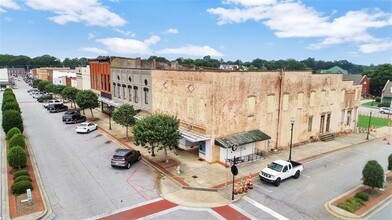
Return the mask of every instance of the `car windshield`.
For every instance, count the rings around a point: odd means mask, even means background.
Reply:
[[[275,163],[272,163],[268,165],[268,169],[269,168],[278,172],[280,172],[281,171],[283,166],[279,164]]]
[[[89,124],[82,123],[78,125],[80,126],[78,127],[85,127]]]

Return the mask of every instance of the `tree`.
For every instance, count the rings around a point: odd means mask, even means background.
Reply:
[[[15,127],[11,129],[6,133],[6,139],[9,140],[15,135],[17,134],[21,134],[21,130],[20,132],[19,128]]]
[[[39,82],[37,86],[37,88],[41,91],[45,91],[45,87],[50,84],[50,82],[45,80],[43,80]]]
[[[15,168],[19,169],[26,166],[27,162],[27,156],[22,147],[16,146],[17,147],[12,147],[8,152],[7,158],[8,160],[8,164],[15,169]]]
[[[55,87],[54,94],[59,95],[61,98],[62,96],[62,94],[63,90],[67,87],[63,85],[55,85]]]
[[[392,171],[392,155],[391,153],[388,157],[388,170]]]
[[[15,147],[18,146],[23,148],[24,150],[25,148],[25,144],[26,146],[25,140],[23,134],[16,134],[10,139],[9,140],[9,148]]]
[[[56,89],[56,85],[55,85],[51,83],[47,85],[46,85],[44,90],[50,93],[55,93]]]
[[[127,140],[129,138],[128,134],[128,130],[129,126],[131,126],[135,124],[135,120],[134,116],[136,115],[136,111],[134,109],[132,105],[127,104],[123,104],[113,112],[113,121],[117,122],[116,123],[126,127],[126,136]]]
[[[382,90],[388,80],[392,80],[392,64],[381,64],[383,65],[378,65],[376,69],[370,69],[366,70],[361,74],[363,75],[367,75],[370,79],[370,86],[371,84],[370,93],[373,95],[377,96],[381,96]]]
[[[17,110],[15,111],[21,112],[20,108],[17,102],[16,101],[14,102],[4,102],[3,106],[2,107],[2,111],[13,110]]]
[[[8,110],[3,112],[3,116],[2,125],[3,128],[5,133],[6,133],[11,129],[15,127],[19,128],[20,131],[23,132],[23,123],[20,112],[19,112],[15,110]]]
[[[33,87],[38,87],[38,84],[43,80],[39,79],[35,79],[34,81],[33,79]]]
[[[92,109],[95,108],[99,107],[99,104],[98,97],[95,93],[90,90],[81,90],[83,91],[79,91],[76,97],[76,102],[79,107],[84,110],[85,109],[90,109],[93,120],[94,118]]]
[[[370,187],[374,189],[375,187],[380,188],[382,188],[384,183],[384,171],[380,164],[377,161],[373,160],[369,160],[371,161],[368,161],[364,168],[362,172],[363,178],[363,184]]]
[[[152,152],[152,156],[155,156],[154,151],[155,149],[159,150],[164,149],[165,155],[165,161],[168,162],[167,150],[170,150],[178,146],[181,135],[179,131],[179,120],[175,117],[166,115],[162,115],[150,115],[145,117],[135,124],[133,131],[135,144],[149,149],[149,152]]]
[[[65,87],[62,92],[62,94],[63,98],[67,99],[71,101],[71,108],[72,106],[72,102],[75,106],[76,109],[76,107],[75,103],[77,95],[80,90],[76,89],[78,88],[70,87]]]

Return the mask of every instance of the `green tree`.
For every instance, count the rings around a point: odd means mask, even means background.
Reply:
[[[59,95],[61,98],[62,96],[62,94],[63,90],[67,87],[63,85],[55,85],[55,87],[54,94]]]
[[[15,127],[19,128],[20,131],[23,132],[23,123],[20,112],[19,112],[15,110],[8,110],[3,112],[3,116],[2,125],[4,132],[6,133],[11,129]]]
[[[39,82],[37,86],[37,88],[41,91],[45,91],[45,87],[50,84],[51,84],[49,81],[43,80]]]
[[[392,171],[392,155],[391,153],[388,157],[388,170]]]
[[[25,152],[22,147],[17,146],[9,149],[7,157],[8,161],[8,164],[15,169],[19,169],[26,166],[27,162],[27,156]]]
[[[150,115],[145,117],[138,122],[136,124],[133,129],[134,138],[135,144],[149,149],[149,152],[152,152],[152,156],[155,156],[154,152],[155,148],[158,151],[163,149],[165,154],[165,161],[168,162],[167,150],[170,150],[178,146],[179,140],[181,137],[179,130],[179,121],[176,117],[165,115],[158,114],[160,115]]]
[[[9,140],[15,135],[17,134],[21,134],[21,130],[20,132],[19,128],[15,127],[11,129],[6,133],[6,139]]]
[[[50,93],[55,93],[56,89],[56,85],[55,85],[51,83],[47,85],[46,85],[44,90]]]
[[[384,187],[383,186],[384,180],[384,171],[380,164],[376,161],[375,160],[371,160],[369,161],[368,161],[364,168],[362,172],[363,178],[363,184],[370,187],[374,189],[375,187],[380,188]]]
[[[72,87],[65,87],[62,92],[62,95],[64,99],[67,99],[71,101],[71,108],[72,106],[72,102],[75,106],[76,109],[76,107],[75,103],[77,95],[78,94],[80,90],[76,88]]]
[[[126,127],[126,136],[127,140],[129,138],[128,131],[129,126],[133,126],[135,124],[135,120],[134,116],[136,115],[136,111],[134,109],[132,105],[126,104],[124,104],[122,105],[114,111],[112,115],[113,119],[116,123]]]
[[[10,148],[18,146],[23,148],[24,149],[25,149],[26,143],[25,144],[25,139],[23,135],[24,134],[15,134],[9,141],[9,148]]]
[[[371,69],[366,70],[361,74],[363,75],[367,75],[370,79],[370,86],[371,84],[370,93],[373,95],[377,96],[381,96],[382,90],[388,80],[392,80],[392,64],[384,64],[377,66],[377,68],[373,70]]]
[[[42,81],[44,81],[40,79],[36,79],[34,80],[33,81],[33,87],[38,87],[38,84]]]
[[[95,108],[99,107],[99,104],[98,97],[95,93],[90,90],[81,90],[83,91],[79,91],[76,97],[76,102],[79,107],[84,110],[85,109],[90,109],[93,120],[94,118],[94,117],[92,109]]]
[[[2,111],[13,110],[17,110],[15,111],[21,112],[20,108],[17,102],[16,101],[14,102],[4,102],[3,106],[2,107]]]

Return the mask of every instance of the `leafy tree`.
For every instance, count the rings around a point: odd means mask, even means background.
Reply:
[[[75,106],[76,107],[75,103],[77,95],[78,94],[80,90],[76,89],[78,88],[70,87],[65,87],[62,92],[62,94],[63,98],[67,99],[71,101],[71,108],[72,106],[72,102]]]
[[[376,161],[375,160],[371,160],[369,161],[368,161],[364,168],[362,172],[363,178],[363,184],[370,187],[374,189],[375,187],[380,188],[384,187],[383,186],[384,180],[384,171],[380,164]]]
[[[15,111],[21,112],[20,108],[17,102],[16,101],[14,102],[4,102],[3,106],[2,107],[2,111],[13,110],[17,110]]]
[[[47,85],[46,85],[44,90],[51,93],[55,93],[56,89],[56,85],[55,85],[51,83]]]
[[[19,128],[15,127],[11,129],[6,133],[6,139],[9,140],[15,135],[17,134],[21,134],[21,130],[20,132]]]
[[[378,66],[377,67],[377,68],[373,70],[374,69],[368,69],[361,74],[363,75],[367,75],[370,79],[370,86],[371,84],[370,92],[372,95],[381,96],[382,90],[388,80],[392,80],[392,64],[383,64]]]
[[[23,148],[24,149],[25,149],[25,145],[26,145],[24,136],[22,135],[24,134],[15,134],[9,141],[9,148],[10,148],[18,146]]]
[[[154,152],[155,148],[158,151],[163,149],[165,153],[165,161],[168,162],[167,152],[168,148],[170,150],[178,146],[179,140],[182,137],[178,129],[179,127],[179,121],[176,117],[165,115],[158,115],[150,115],[145,117],[135,124],[133,131],[135,144],[149,149],[149,152],[152,152],[152,156],[155,156]]]
[[[55,87],[54,94],[58,95],[62,97],[62,93],[63,91],[66,87],[67,86],[61,85],[55,85]]]
[[[8,160],[8,164],[15,169],[15,168],[19,169],[26,166],[27,162],[27,156],[25,152],[22,147],[16,146],[17,147],[12,147],[8,152],[7,158]]]
[[[43,80],[39,82],[37,86],[37,88],[41,91],[45,91],[45,87],[50,84],[51,84],[49,81]]]
[[[171,62],[164,57],[152,56],[151,56],[147,59],[151,61],[152,60],[154,60],[158,62],[163,62],[167,63]]]
[[[19,128],[20,131],[23,132],[23,123],[20,112],[19,112],[15,110],[8,110],[3,112],[3,116],[2,125],[3,128],[5,133],[6,133],[11,129],[15,127]]]
[[[48,55],[44,55],[42,56],[34,57],[32,60],[32,64],[37,67],[43,67],[47,66],[52,67],[61,67],[62,65],[60,59],[57,58],[53,56]]]
[[[136,115],[136,111],[134,109],[132,105],[126,104],[124,104],[122,105],[114,111],[112,115],[113,119],[116,123],[126,127],[126,136],[127,140],[129,138],[128,134],[128,130],[129,126],[131,126],[135,124],[135,120],[134,116]]]
[[[392,155],[391,153],[388,157],[388,170],[392,171]]]
[[[99,104],[98,97],[95,93],[90,90],[81,90],[83,91],[79,91],[76,97],[76,102],[81,109],[90,109],[93,120],[94,118],[92,109],[95,108],[99,107]]]
[[[36,79],[34,80],[33,81],[33,87],[38,87],[38,84],[42,81],[44,81],[40,79]]]

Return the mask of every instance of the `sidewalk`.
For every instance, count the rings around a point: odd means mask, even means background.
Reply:
[[[94,110],[95,122],[104,133],[114,140],[125,147],[132,148],[140,151],[143,156],[143,160],[167,176],[160,180],[160,191],[163,198],[181,205],[193,207],[207,207],[216,207],[231,204],[231,187],[232,177],[230,169],[216,163],[211,164],[198,158],[198,152],[178,150],[178,156],[172,151],[168,151],[168,155],[170,159],[170,165],[164,164],[164,152],[156,152],[156,156],[152,157],[145,148],[135,146],[131,140],[126,140],[125,128],[112,122],[111,126],[112,130],[109,130],[109,117],[98,110]],[[292,156],[296,161],[305,162],[352,146],[361,143],[366,142],[366,133],[358,133],[356,134],[350,134],[338,137],[334,141],[324,142],[320,141],[299,146],[293,147]],[[254,177],[258,176],[260,170],[276,159],[288,158],[289,154],[289,150],[285,149],[277,152],[264,155],[264,159],[250,163],[240,164],[238,166],[239,173],[236,177],[236,180],[248,177],[250,174]],[[388,132],[388,128],[380,128],[370,134],[369,141],[381,137]],[[182,173],[177,175],[177,165],[181,164]],[[91,119],[91,114],[89,110],[84,111],[88,119]],[[131,131],[129,133],[131,137]]]

